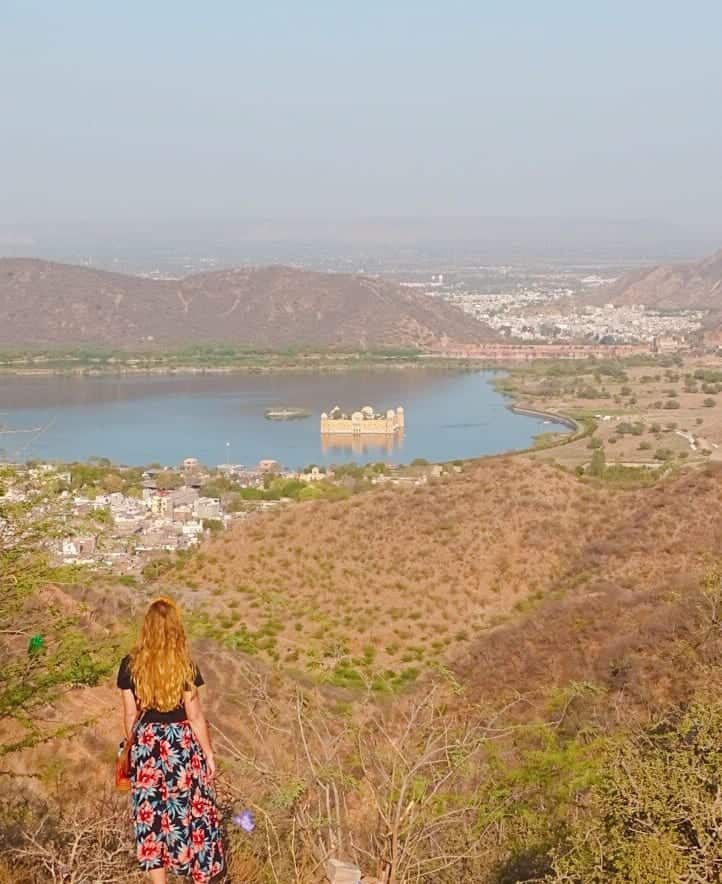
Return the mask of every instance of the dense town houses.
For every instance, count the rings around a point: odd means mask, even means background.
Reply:
[[[585,293],[602,291],[616,281],[616,277],[591,274],[582,276],[571,274],[567,284],[561,282],[557,273],[535,273],[527,282],[516,277],[508,280],[498,269],[478,281],[478,289],[472,281],[460,283],[432,277],[432,282],[406,284],[424,289],[428,295],[451,303],[514,342],[544,342],[557,344],[645,344],[651,347],[655,339],[691,336],[700,331],[706,312],[697,309],[655,310],[640,304],[624,305],[589,303],[584,300]]]
[[[12,528],[2,516],[2,504],[26,506],[33,519],[53,519],[58,530],[50,535],[45,548],[58,563],[112,568],[115,573],[138,573],[149,560],[160,555],[192,550],[213,531],[224,530],[232,521],[294,502],[291,498],[262,496],[271,481],[294,482],[309,489],[334,487],[351,492],[357,480],[347,473],[336,475],[333,469],[311,465],[301,472],[285,470],[274,460],[266,459],[253,468],[225,463],[211,473],[189,457],[177,470],[151,469],[142,472],[141,485],[126,493],[88,486],[73,489],[73,468],[51,464],[0,464],[6,471],[0,486],[0,542]],[[422,485],[444,471],[438,464],[403,468],[386,464],[382,473],[372,473],[366,480],[368,485]],[[233,482],[234,489],[247,489],[252,492],[240,508],[227,509],[221,497],[202,493],[201,488],[212,488],[216,479]],[[163,487],[172,477],[176,487]],[[125,468],[108,467],[118,475]]]

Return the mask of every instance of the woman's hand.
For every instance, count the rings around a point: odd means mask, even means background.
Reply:
[[[214,779],[217,770],[216,765],[215,759],[212,752],[206,755],[206,761],[207,775],[210,782]]]

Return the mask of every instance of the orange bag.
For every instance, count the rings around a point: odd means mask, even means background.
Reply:
[[[130,740],[126,740],[122,745],[116,757],[115,768],[115,786],[118,791],[129,791],[131,787],[130,774],[130,748],[132,744]]]
[[[135,732],[140,716],[140,711],[136,715],[128,740],[124,740],[119,749],[115,763],[115,786],[118,791],[129,791],[131,787],[130,774],[130,754],[135,738]]]

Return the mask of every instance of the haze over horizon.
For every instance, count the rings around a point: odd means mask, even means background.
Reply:
[[[0,33],[0,63],[7,125],[0,147],[4,184],[0,210],[0,248],[4,254],[67,237],[155,236],[184,239],[341,237],[334,221],[343,221],[353,241],[374,242],[401,218],[425,229],[429,238],[510,237],[510,218],[540,241],[576,236],[594,243],[598,230],[621,226],[612,238],[649,243],[687,241],[698,254],[722,238],[722,114],[722,58],[718,50],[722,7],[711,2],[622,4],[616,0],[596,8],[565,2],[508,4],[373,2],[354,8],[320,0],[309,6],[277,1],[251,7],[220,1],[210,12],[188,4],[130,2],[116,8],[80,1],[62,4],[8,0]]]

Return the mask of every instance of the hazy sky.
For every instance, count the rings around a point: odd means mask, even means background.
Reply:
[[[207,220],[252,217],[322,217],[486,215],[665,219],[722,231],[722,2],[646,0],[307,0],[207,0],[122,0],[0,0],[0,224],[92,221],[127,224],[139,220]]]

